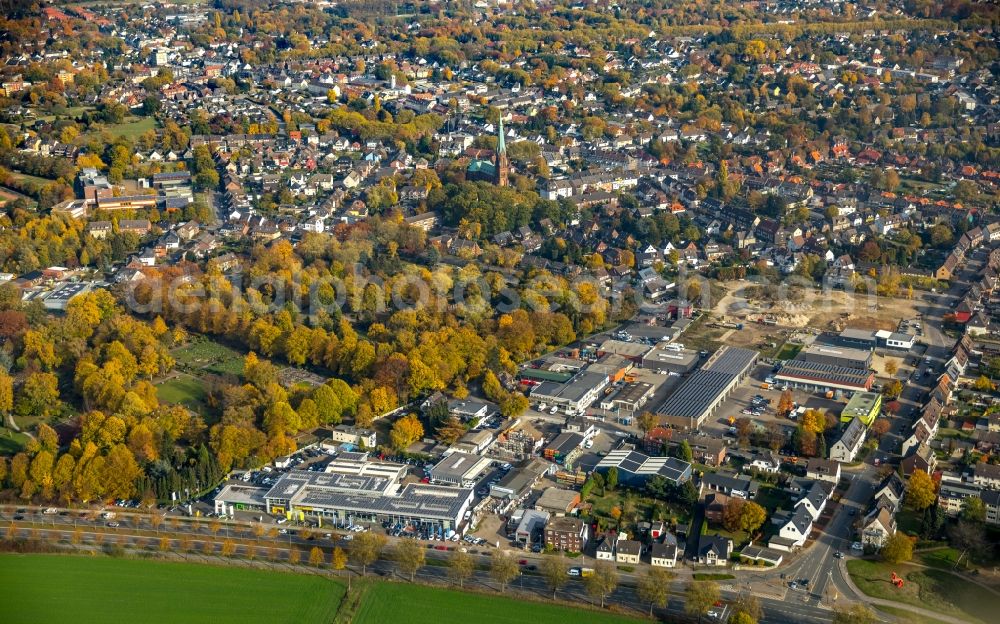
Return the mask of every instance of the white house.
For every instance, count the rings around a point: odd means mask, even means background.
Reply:
[[[748,466],[749,471],[756,470],[760,472],[773,474],[778,472],[780,468],[780,461],[776,455],[772,452],[766,452],[765,454],[759,455],[753,459]]]
[[[863,545],[879,549],[885,544],[889,537],[895,533],[896,526],[894,518],[889,509],[881,507],[875,509],[870,515],[865,518],[861,530],[861,540]]]
[[[808,460],[806,468],[806,477],[810,479],[836,484],[839,482],[841,474],[841,467],[839,462],[821,458],[814,458]]]
[[[796,504],[796,509],[803,508],[808,512],[813,521],[818,519],[824,508],[829,496],[827,486],[821,482],[815,482],[811,488],[806,493]]]
[[[596,559],[607,561],[614,561],[614,541],[610,536],[606,536],[598,545],[596,549]]]
[[[789,541],[793,547],[801,547],[806,541],[812,529],[813,519],[808,510],[805,506],[797,506],[794,511],[784,525],[779,529],[779,537]]]
[[[674,541],[673,543],[654,543],[651,548],[651,565],[661,567],[671,568],[676,567],[678,546]]]
[[[847,426],[844,430],[841,436],[830,448],[829,454],[831,459],[842,462],[853,462],[858,453],[862,447],[867,432],[867,428],[860,418],[855,417]]]

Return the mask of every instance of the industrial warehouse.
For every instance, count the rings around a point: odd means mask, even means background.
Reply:
[[[668,425],[685,428],[697,428],[709,417],[714,414],[723,401],[749,373],[759,354],[754,350],[730,347],[721,347],[704,366],[691,374],[664,402],[657,411]]]
[[[818,363],[796,359],[787,361],[775,376],[776,381],[788,384],[790,387],[821,392],[832,391],[848,391],[853,392],[870,390],[874,382],[875,376],[873,371]]]

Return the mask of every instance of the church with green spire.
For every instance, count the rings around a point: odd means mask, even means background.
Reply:
[[[467,168],[466,175],[467,180],[492,182],[498,186],[507,186],[509,182],[509,162],[506,149],[502,118],[498,125],[497,148],[493,162],[486,160],[474,159]]]

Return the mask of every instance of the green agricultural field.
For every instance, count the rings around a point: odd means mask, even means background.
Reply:
[[[328,624],[333,621],[344,593],[343,585],[318,576],[156,561],[56,555],[24,555],[2,554],[0,560],[1,619],[7,624],[72,621],[76,624],[104,624],[108,622],[190,623],[220,624],[229,622],[243,624],[290,622],[298,624]]]
[[[194,411],[200,411],[203,406],[206,393],[205,386],[201,380],[186,375],[173,378],[157,386],[157,396],[162,402],[173,404],[180,404]]]
[[[421,586],[390,583],[376,583],[368,589],[353,619],[353,624],[382,624],[396,622],[411,624],[434,624],[467,621],[472,613],[477,624],[520,624],[524,622],[535,624],[562,624],[566,622],[590,622],[604,624],[634,624],[644,620],[594,611],[583,611],[560,605],[522,601],[498,595],[485,595]]]

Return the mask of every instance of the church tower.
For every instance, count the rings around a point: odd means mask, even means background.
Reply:
[[[507,156],[502,118],[500,119],[498,129],[498,138],[495,167],[495,184],[502,187],[508,186],[509,166],[509,161]]]

